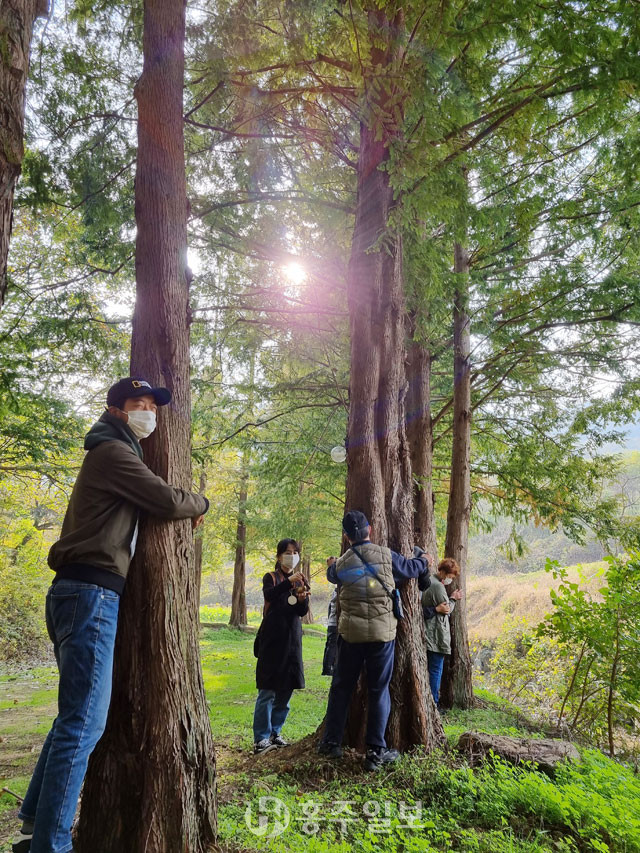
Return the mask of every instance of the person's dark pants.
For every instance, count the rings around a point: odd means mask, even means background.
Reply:
[[[333,675],[335,664],[337,648],[337,643],[338,635],[337,626],[328,626],[327,631],[327,637],[325,647],[323,660],[322,675]]]
[[[368,714],[366,736],[366,746],[386,748],[385,733],[390,711],[389,686],[393,670],[395,642],[349,643],[339,636],[337,643],[337,659],[329,695],[323,738],[323,742],[341,744],[348,713],[351,696],[358,680],[364,662],[366,668],[368,692]]]
[[[429,682],[432,694],[435,703],[438,705],[440,688],[443,671],[444,657],[444,653],[435,652],[427,650]]]

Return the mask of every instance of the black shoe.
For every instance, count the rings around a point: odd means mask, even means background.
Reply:
[[[320,742],[317,749],[318,754],[330,758],[341,758],[343,755],[343,750],[341,746],[332,742]]]
[[[278,734],[274,735],[272,734],[270,738],[270,743],[277,747],[286,747],[290,745],[287,741]]]
[[[369,771],[375,771],[381,769],[384,765],[392,763],[396,761],[401,757],[399,753],[396,749],[378,748],[368,748],[366,754],[364,764],[364,768]]]
[[[12,845],[12,853],[29,853],[31,845],[32,834],[27,834],[20,832],[18,836]]]

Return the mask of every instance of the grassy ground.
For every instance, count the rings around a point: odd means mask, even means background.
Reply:
[[[475,851],[482,853],[572,853],[579,851],[640,853],[640,782],[631,772],[594,752],[584,754],[583,764],[561,772],[553,782],[530,767],[514,769],[498,761],[472,772],[453,748],[430,756],[418,750],[392,769],[373,776],[362,771],[361,756],[348,752],[343,762],[320,761],[311,748],[281,750],[257,757],[251,755],[251,723],[255,692],[252,636],[226,629],[202,632],[203,671],[218,754],[219,786],[219,822],[221,842],[227,851],[252,851],[268,849],[276,853],[341,853],[373,850],[386,852]],[[0,677],[0,784],[23,795],[41,744],[55,711],[55,671],[49,667]],[[307,690],[295,692],[284,734],[294,742],[314,732],[323,718],[329,681],[320,675],[324,639],[308,635],[303,638]],[[478,711],[448,713],[444,723],[451,745],[465,729],[529,735],[509,709],[491,705]],[[8,793],[0,796],[0,852],[9,851],[8,838],[15,826],[16,801]]]

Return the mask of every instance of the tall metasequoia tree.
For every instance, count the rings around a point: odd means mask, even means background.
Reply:
[[[194,547],[194,563],[195,573],[199,584],[198,595],[197,597],[199,602],[200,599],[200,585],[202,572],[203,558],[203,547],[204,543],[202,535],[196,536]],[[206,493],[207,478],[205,470],[203,468],[200,473],[198,493],[204,496]]]
[[[469,265],[468,253],[456,242],[454,252],[454,271],[458,280],[454,296],[453,323],[454,369],[452,458],[445,549],[445,556],[455,558],[460,566],[460,575],[457,586],[464,594],[451,615],[452,654],[447,659],[446,671],[443,677],[440,702],[445,707],[471,708],[473,703],[472,668],[469,650],[466,614],[466,572],[471,502],[470,464],[471,422],[470,320],[468,311],[469,291],[468,285]]]
[[[236,627],[247,624],[246,585],[246,524],[248,489],[248,472],[245,454],[249,451],[244,451],[242,457],[238,504],[236,538],[231,609],[229,624]]]
[[[406,408],[406,429],[410,452],[413,478],[414,536],[416,544],[420,545],[435,561],[437,558],[437,547],[432,476],[433,454],[433,435],[431,411],[431,354],[428,348],[414,338],[415,329],[410,327],[411,342],[408,347],[406,369],[408,386]]]
[[[24,131],[25,95],[33,27],[36,18],[48,14],[48,0],[2,0],[0,9],[0,308],[5,300],[7,285],[7,262],[11,232],[14,191],[20,173],[24,154],[23,135]]]
[[[214,839],[216,823],[214,752],[201,672],[198,639],[198,580],[194,570],[192,530],[189,521],[162,523],[149,518],[142,520],[136,553],[122,601],[114,671],[114,689],[107,729],[92,758],[83,796],[78,842],[82,853],[169,853],[205,851]],[[135,91],[138,104],[138,153],[135,191],[137,228],[136,255],[137,298],[133,324],[131,370],[172,389],[172,405],[161,411],[156,432],[144,447],[148,465],[174,485],[191,487],[188,292],[186,264],[187,232],[187,203],[184,165],[182,103],[184,60],[185,6],[172,0],[144,0],[143,72]]]
[[[389,18],[386,9],[368,3],[367,14],[371,46],[370,63],[365,76],[364,116],[361,122],[355,223],[348,275],[348,301],[350,321],[350,399],[348,429],[348,471],[346,495],[346,508],[363,510],[373,526],[372,539],[404,554],[413,553],[413,489],[410,454],[405,428],[405,307],[403,287],[402,242],[399,230],[389,222],[395,203],[388,172],[384,168],[389,160],[389,147],[399,128],[389,107],[398,108],[398,93],[394,91],[393,65],[398,62],[398,39],[404,24],[402,12],[394,10]],[[431,747],[442,741],[443,731],[426,680],[427,669],[423,619],[415,580],[408,582],[403,589],[404,619],[398,623],[394,673],[391,685],[392,709],[387,732],[388,743],[401,750],[420,743]],[[361,747],[364,739],[363,688],[361,683],[352,703],[345,741]]]
[[[229,624],[236,627],[247,624],[246,587],[247,502],[248,496],[250,449],[245,446],[241,455],[235,554],[231,608]],[[247,413],[252,416],[255,400],[255,376],[257,353],[257,349],[251,349],[249,365]]]
[[[311,581],[311,574],[310,555],[306,552],[302,558],[301,569],[302,575],[306,578],[309,585]],[[311,608],[311,604],[310,602],[308,611],[302,618],[303,624],[312,624],[314,620],[313,614]]]

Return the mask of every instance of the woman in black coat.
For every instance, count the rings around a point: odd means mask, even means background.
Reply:
[[[264,575],[263,582],[263,591],[265,602],[264,614],[257,641],[257,651],[256,684],[259,691],[255,706],[253,726],[255,754],[262,753],[279,746],[286,746],[287,742],[281,737],[280,732],[288,714],[290,698],[294,689],[301,689],[305,686],[302,656],[302,632],[301,619],[309,610],[309,593],[303,575],[295,570],[299,562],[299,545],[294,539],[282,539],[277,546],[277,560],[275,570]]]

